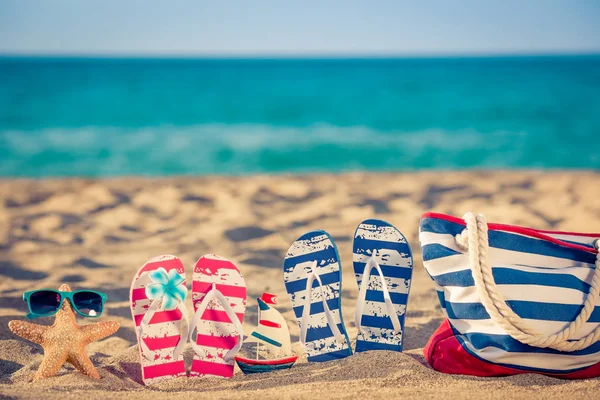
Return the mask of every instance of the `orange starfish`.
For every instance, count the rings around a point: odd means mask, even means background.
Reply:
[[[15,320],[9,322],[9,329],[15,334],[25,339],[41,345],[44,351],[44,358],[33,380],[54,376],[66,361],[86,375],[96,379],[101,378],[85,350],[85,346],[94,341],[99,340],[116,332],[120,325],[115,321],[107,321],[80,326],[76,322],[76,317],[69,300],[65,299],[61,308],[56,314],[55,321],[52,326],[46,326]],[[68,292],[72,290],[67,284],[63,284],[58,291]]]

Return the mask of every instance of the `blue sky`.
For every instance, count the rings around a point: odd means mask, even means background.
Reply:
[[[0,53],[22,54],[149,55],[246,56],[283,55],[405,55],[535,53],[600,53],[600,1],[592,0],[409,0],[334,1],[266,0],[242,1],[174,0],[168,1],[84,0],[0,0]]]

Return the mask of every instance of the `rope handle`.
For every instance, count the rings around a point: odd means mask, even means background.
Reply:
[[[600,324],[589,334],[576,341],[569,341],[583,326],[588,320],[594,310],[600,291],[600,250],[597,255],[591,286],[584,302],[584,306],[578,316],[561,331],[552,335],[544,335],[527,326],[526,322],[509,307],[504,297],[498,288],[494,279],[491,266],[488,262],[488,251],[489,247],[487,222],[483,214],[466,213],[463,218],[467,224],[466,229],[455,237],[458,245],[468,251],[470,267],[477,291],[485,308],[491,319],[499,325],[512,337],[520,342],[534,347],[549,348],[566,352],[571,352],[587,348],[600,339]],[[596,239],[594,246],[599,247],[600,241]]]

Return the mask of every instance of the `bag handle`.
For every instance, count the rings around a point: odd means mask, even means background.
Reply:
[[[466,223],[466,229],[455,237],[457,244],[468,252],[470,266],[475,284],[483,305],[492,320],[502,327],[510,336],[520,342],[534,347],[549,348],[566,352],[571,352],[589,347],[600,339],[600,325],[586,336],[576,341],[569,341],[582,327],[587,321],[594,310],[600,291],[600,250],[597,255],[591,286],[585,299],[584,306],[578,316],[566,327],[558,333],[550,335],[544,335],[526,326],[526,322],[510,308],[496,284],[492,272],[492,268],[488,261],[488,227],[486,218],[481,214],[466,213],[463,218]],[[600,243],[597,239],[594,244],[597,249]]]

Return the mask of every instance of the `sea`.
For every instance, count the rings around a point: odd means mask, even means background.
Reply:
[[[223,175],[309,173],[353,171],[410,171],[426,169],[600,169],[600,55],[530,56],[392,58],[258,59],[228,58],[138,58],[0,57],[0,177],[15,177]]]

